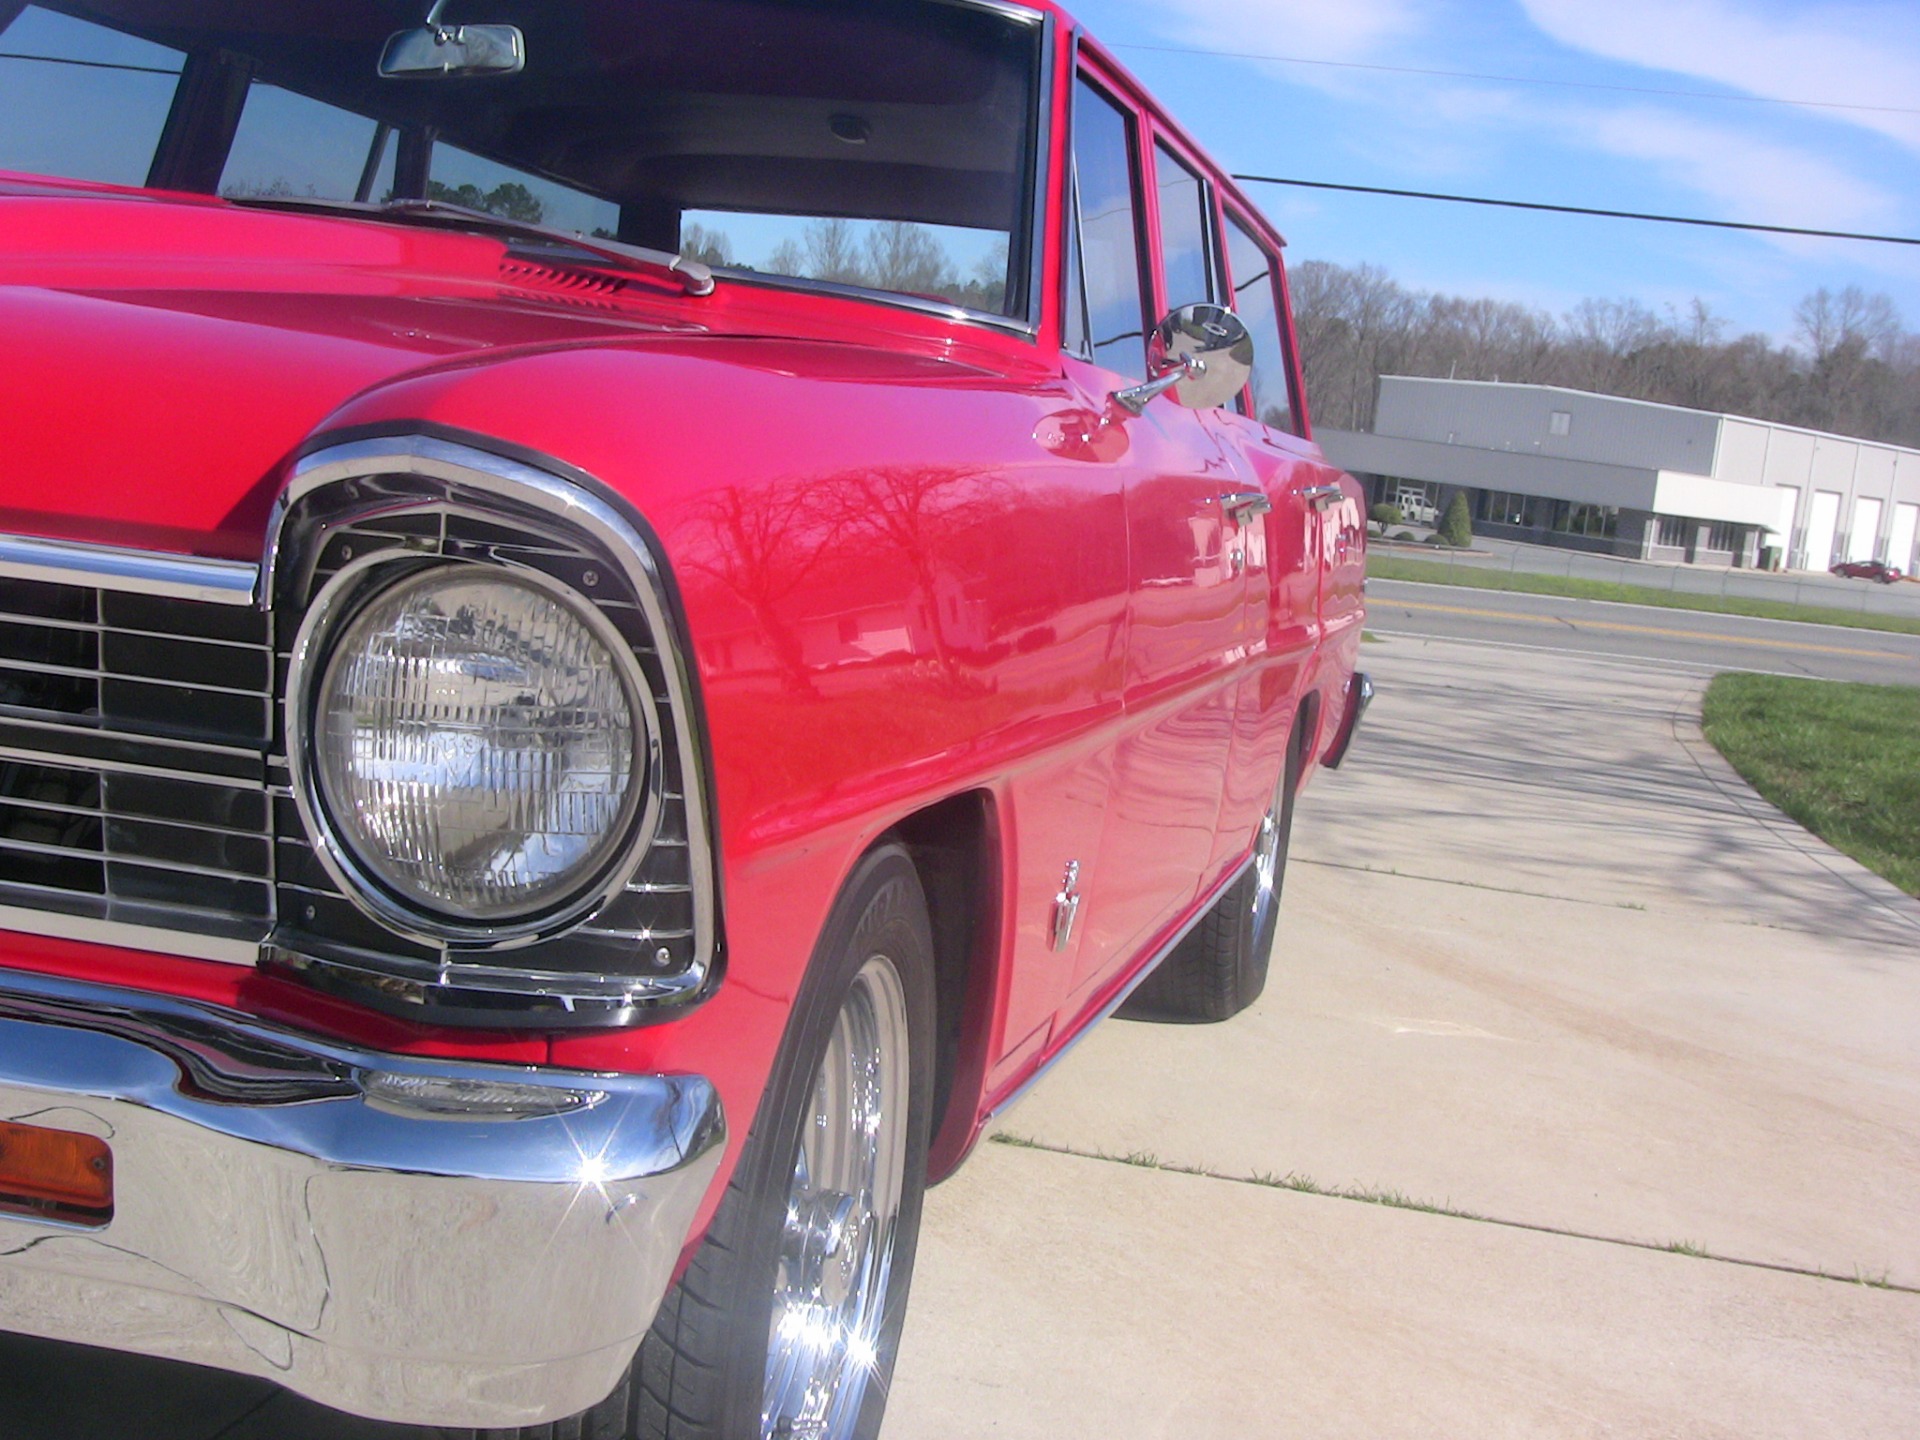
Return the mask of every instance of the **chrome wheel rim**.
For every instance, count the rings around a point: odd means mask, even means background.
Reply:
[[[904,992],[892,962],[876,954],[865,962],[842,1005],[818,1072],[798,1143],[787,1200],[772,1307],[762,1415],[762,1440],[838,1440],[851,1434],[878,1363],[904,1178],[908,1098],[908,1030]]]

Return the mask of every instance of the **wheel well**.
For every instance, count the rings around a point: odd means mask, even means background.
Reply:
[[[933,1120],[935,1133],[930,1180],[942,1178],[958,1160],[951,1142],[948,1110],[963,1079],[976,1086],[983,1075],[994,971],[993,954],[999,932],[999,833],[992,797],[984,792],[970,792],[940,802],[899,822],[890,833],[906,846],[918,870],[928,905],[936,962],[937,1042]],[[971,1102],[962,1100],[964,1128],[971,1135]]]

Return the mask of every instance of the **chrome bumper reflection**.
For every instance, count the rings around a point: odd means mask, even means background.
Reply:
[[[96,1135],[112,1147],[116,1209],[97,1230],[0,1215],[0,1328],[217,1366],[262,1376],[328,1405],[387,1420],[466,1427],[502,1427],[546,1423],[592,1405],[613,1387],[656,1309],[721,1156],[724,1129],[717,1092],[702,1076],[618,1077],[353,1052],[209,1007],[61,980],[10,973],[0,978],[0,1118]]]

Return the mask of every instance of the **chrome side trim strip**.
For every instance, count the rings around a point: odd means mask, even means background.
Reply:
[[[55,911],[0,905],[0,929],[28,934],[249,967],[253,967],[259,958],[259,943],[145,925],[66,914]]]
[[[250,563],[0,534],[0,577],[238,606],[253,604],[260,570]]]

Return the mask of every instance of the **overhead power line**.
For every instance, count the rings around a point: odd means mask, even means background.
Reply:
[[[1231,177],[1237,181],[1525,210],[1810,237],[1920,246],[1920,238],[1712,219],[1462,195],[1237,173]]]
[[[159,75],[178,77],[182,71],[177,67],[170,69],[152,66],[96,61],[74,58],[12,52],[0,52],[0,60],[10,60],[106,70]]]
[[[1112,44],[1113,49],[1273,62],[1293,65],[1559,88],[1579,89],[1746,104],[1764,104],[1920,116],[1920,108],[1783,97],[1738,94],[1513,75],[1330,60],[1265,53],[1140,44]]]

